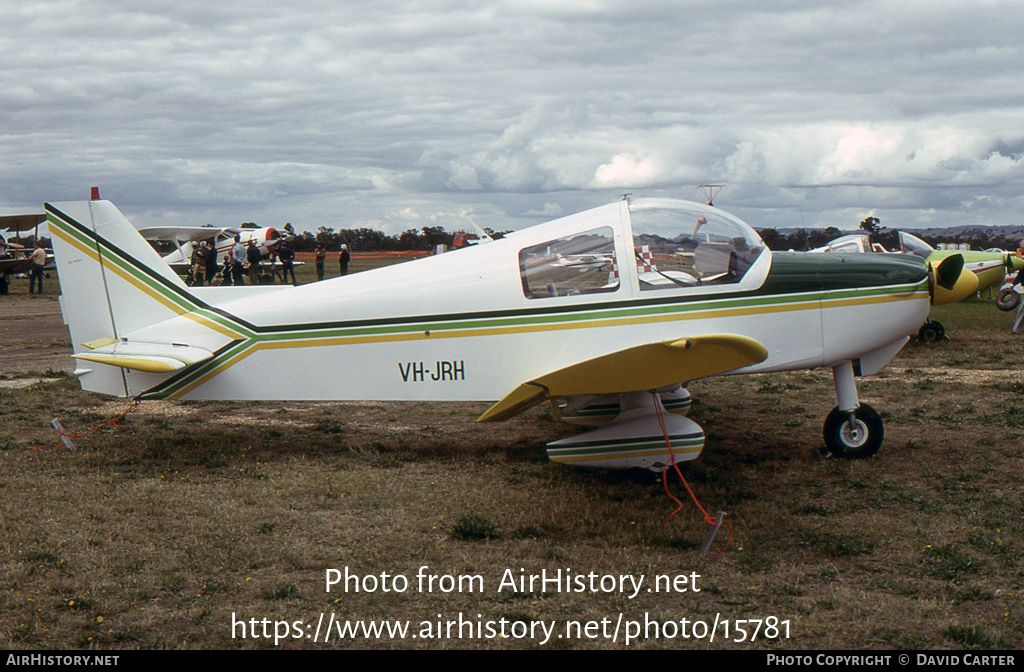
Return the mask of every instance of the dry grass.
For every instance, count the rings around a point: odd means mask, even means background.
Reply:
[[[877,459],[849,462],[821,458],[821,420],[834,402],[830,375],[820,372],[719,379],[695,384],[692,417],[706,428],[709,445],[687,476],[706,507],[728,511],[734,537],[725,553],[700,561],[696,549],[708,528],[688,499],[681,514],[662,524],[672,507],[655,475],[566,468],[546,463],[543,444],[570,432],[541,408],[504,425],[474,425],[484,405],[368,403],[145,403],[118,429],[107,427],[78,440],[78,452],[30,447],[55,441],[49,422],[56,414],[71,431],[81,431],[117,415],[124,403],[82,393],[71,378],[0,392],[0,640],[2,648],[245,648],[273,646],[267,639],[231,639],[231,617],[315,622],[322,612],[344,618],[430,620],[465,617],[525,622],[628,618],[661,620],[777,617],[791,622],[791,640],[746,642],[639,640],[637,647],[880,648],[1020,648],[1024,642],[1024,406],[1020,339],[976,326],[975,305],[950,308],[944,319],[955,341],[935,347],[910,345],[882,375],[861,382],[862,399],[885,414],[886,443]],[[701,593],[571,593],[496,590],[505,568],[641,575],[698,573]],[[482,593],[325,593],[325,569],[349,569],[362,575],[403,574],[412,579],[423,564],[440,574],[483,576]],[[525,647],[539,644],[511,639],[346,641],[352,647]],[[552,638],[551,647],[622,647],[621,641]],[[281,647],[314,646],[309,640],[288,640]]]

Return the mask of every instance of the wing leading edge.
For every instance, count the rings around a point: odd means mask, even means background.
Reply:
[[[768,355],[767,349],[757,341],[743,335],[715,334],[652,343],[623,350],[565,367],[520,385],[484,413],[477,421],[484,422],[506,420],[550,398],[587,394],[608,394],[652,390],[677,383],[719,374],[764,361]]]

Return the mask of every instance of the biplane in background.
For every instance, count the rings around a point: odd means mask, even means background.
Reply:
[[[858,400],[855,377],[878,372],[896,354],[927,315],[930,305],[964,298],[963,260],[955,255],[936,267],[913,255],[771,253],[750,226],[718,208],[668,199],[624,200],[512,233],[486,245],[296,287],[248,287],[243,291],[187,287],[110,202],[97,200],[46,204],[64,294],[60,303],[74,343],[78,379],[85,390],[141,399],[494,401],[478,421],[501,421],[548,400],[557,416],[601,427],[548,445],[551,460],[580,465],[664,469],[672,461],[694,460],[705,445],[703,429],[680,413],[688,406],[685,384],[708,376],[830,368],[839,402],[824,421],[825,442],[834,455],[873,456],[885,434],[879,414]],[[556,260],[582,254],[611,260],[614,272],[584,272],[560,266]],[[642,247],[678,281],[642,283]]]
[[[7,234],[14,233],[20,235],[22,232],[33,231],[33,238],[38,239],[38,227],[42,224],[46,222],[46,215],[42,213],[37,214],[31,214],[9,215],[0,216],[0,232]]]
[[[7,275],[13,275],[30,271],[32,266],[31,254],[33,250],[31,246],[25,246],[7,241],[13,233],[19,237],[24,232],[32,231],[33,239],[39,239],[38,227],[46,221],[46,214],[26,214],[22,215],[10,215],[0,216],[0,274]],[[48,252],[46,270],[53,270],[53,254]]]

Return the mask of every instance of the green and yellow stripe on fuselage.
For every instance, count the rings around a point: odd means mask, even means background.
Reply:
[[[837,257],[824,258],[808,255],[782,255],[775,259],[767,280],[759,290],[703,297],[675,296],[574,306],[559,310],[509,310],[426,316],[417,319],[325,322],[268,326],[254,324],[246,337],[230,344],[208,361],[176,375],[146,391],[144,398],[186,398],[201,393],[201,388],[256,355],[269,356],[276,352],[318,348],[323,352],[347,348],[357,352],[360,346],[387,345],[392,352],[405,345],[449,343],[455,349],[498,337],[544,337],[547,342],[568,342],[585,334],[603,330],[610,333],[623,328],[671,328],[674,334],[688,335],[701,331],[704,322],[757,324],[760,320],[773,320],[792,313],[820,313],[824,310],[868,307],[915,302],[927,306],[928,290],[923,264],[907,257],[880,280],[891,284],[855,285],[879,269],[869,254],[842,261],[842,273],[837,273]],[[325,361],[345,361],[345,356],[318,355]]]

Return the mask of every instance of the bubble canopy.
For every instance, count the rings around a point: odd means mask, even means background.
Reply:
[[[727,242],[741,240],[748,248],[757,249],[764,246],[757,232],[746,222],[720,209],[704,204],[689,201],[672,199],[643,198],[630,201],[629,208],[634,236],[638,233],[654,234],[674,238],[687,235],[691,240],[707,242]]]
[[[629,203],[633,242],[641,291],[675,289],[682,287],[738,283],[765,249],[764,243],[752,227],[733,215],[708,205],[673,199],[638,199]]]

